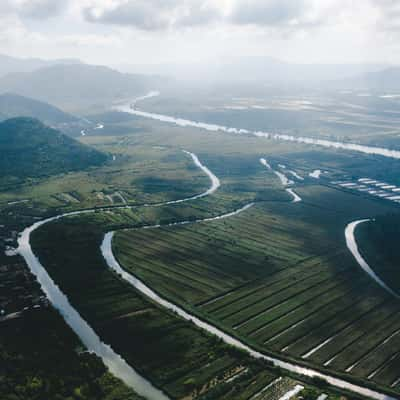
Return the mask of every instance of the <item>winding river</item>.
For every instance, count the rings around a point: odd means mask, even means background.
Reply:
[[[81,340],[88,350],[94,353],[102,359],[104,363],[113,374],[135,390],[139,394],[150,400],[170,400],[167,396],[144,378],[127,363],[122,357],[115,353],[111,347],[103,342],[90,326],[73,307],[65,295],[52,279],[33,252],[30,243],[30,234],[43,225],[69,215],[77,215],[81,212],[77,212],[59,216],[41,221],[24,230],[18,241],[19,245],[18,250],[19,254],[24,258],[32,274],[35,275],[43,291],[52,304],[62,315],[64,319]]]
[[[88,350],[98,355],[113,374],[135,390],[139,394],[150,400],[169,400],[168,396],[143,377],[109,346],[102,341],[96,333],[73,307],[66,296],[51,278],[32,250],[30,243],[31,233],[46,224],[70,216],[92,213],[103,209],[91,209],[67,213],[37,222],[23,231],[18,240],[18,252],[25,260],[31,272],[35,275],[43,290],[54,307],[59,310],[66,322],[79,337]],[[379,400],[395,400],[394,398],[367,388],[334,377],[309,368],[268,356],[255,350],[219,329],[189,313],[155,293],[152,289],[134,276],[122,269],[112,253],[112,239],[115,232],[109,232],[105,236],[101,246],[102,253],[109,267],[121,274],[121,276],[138,290],[162,306],[175,312],[183,318],[194,323],[199,327],[217,336],[227,343],[247,352],[253,357],[267,360],[286,370],[310,377],[320,377],[336,387],[342,388]],[[257,136],[344,149],[358,151],[369,154],[377,154],[388,157],[400,158],[400,152],[386,149],[314,139],[271,134],[202,123],[134,110],[129,106],[120,106],[115,109],[137,115],[183,126],[192,126],[214,131],[222,131],[241,134],[253,134]],[[162,203],[143,205],[146,207],[176,204],[208,196],[217,190],[220,185],[220,181],[207,167],[203,165],[195,154],[185,151],[191,157],[193,161],[211,180],[211,185],[209,189],[201,194],[186,198]],[[179,225],[211,221],[231,217],[249,209],[254,204],[250,203],[246,206],[232,212],[215,217],[192,221],[185,221],[177,222],[170,225]],[[364,221],[358,221],[346,229],[346,240],[349,236],[348,246],[358,251],[354,238],[355,225]],[[379,279],[364,261],[364,268],[361,264],[362,257],[350,249],[362,267],[379,283]],[[123,205],[112,208],[131,208],[136,207]],[[158,228],[158,225],[142,227],[145,229]],[[104,210],[111,208],[105,206]]]
[[[103,210],[101,209],[92,209],[88,210],[76,211],[56,216],[37,222],[23,231],[18,240],[18,247],[17,251],[25,260],[31,272],[37,279],[43,291],[52,304],[61,314],[66,322],[78,336],[89,351],[93,352],[102,359],[105,364],[113,374],[135,390],[139,394],[150,400],[169,400],[168,396],[155,387],[128,364],[121,356],[114,352],[110,346],[104,343],[90,326],[74,308],[71,304],[66,296],[52,279],[33,252],[30,242],[31,234],[36,230],[44,225],[66,217],[87,214]],[[183,199],[175,200],[163,203],[151,204],[145,204],[144,207],[166,205],[180,203],[200,198],[214,193],[220,185],[220,181],[207,167],[203,165],[195,154],[187,151],[183,150],[186,154],[190,155],[193,161],[210,179],[211,185],[208,190],[198,195]],[[116,209],[135,207],[125,206],[112,207]],[[226,214],[227,215],[213,218],[215,219],[230,216]],[[239,210],[229,214],[233,215],[241,211]]]

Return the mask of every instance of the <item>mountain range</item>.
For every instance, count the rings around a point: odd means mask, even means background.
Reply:
[[[10,92],[49,103],[71,112],[93,110],[101,108],[105,106],[109,107],[113,102],[125,98],[131,98],[145,94],[147,91],[158,88],[164,81],[162,77],[122,73],[107,67],[82,64],[60,64],[37,69],[30,72],[18,72],[6,75],[0,78],[0,93]]]
[[[38,58],[19,58],[13,57],[6,55],[0,54],[0,77],[6,75],[10,73],[23,72],[31,72],[37,69],[54,65],[61,64],[79,64],[82,62],[77,59],[65,59],[45,60]]]

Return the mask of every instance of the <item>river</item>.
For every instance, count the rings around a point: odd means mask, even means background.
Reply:
[[[221,125],[194,121],[161,114],[153,113],[139,110],[130,104],[112,106],[114,110],[135,115],[146,118],[177,125],[183,127],[192,127],[214,132],[223,132],[237,134],[245,134],[257,136],[257,137],[270,139],[324,147],[359,152],[372,155],[378,155],[391,158],[400,159],[400,151],[379,147],[370,146],[353,143],[334,141],[323,139],[272,133],[260,131],[251,131],[247,129],[234,128]]]

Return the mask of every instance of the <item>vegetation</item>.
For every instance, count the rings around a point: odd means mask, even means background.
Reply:
[[[44,125],[39,121],[34,119],[21,117],[7,120],[0,124],[0,149],[1,153],[0,162],[0,168],[2,172],[2,181],[5,178],[22,180],[27,178],[48,176],[56,174],[65,173],[103,164],[107,159],[107,155],[97,150],[84,145],[70,138],[63,134]]]
[[[398,317],[400,310],[399,302],[379,288],[358,266],[345,246],[343,228],[348,220],[356,219],[357,210],[351,203],[351,196],[328,188],[310,187],[298,189],[304,202],[290,208],[284,203],[266,202],[230,219],[190,225],[166,227],[148,230],[135,229],[118,233],[113,248],[122,265],[165,296],[209,319],[261,349],[277,352],[333,370],[345,372],[352,365],[351,374],[366,378],[380,366],[397,362],[397,358],[391,360],[398,350],[397,335],[390,337],[400,329]],[[376,214],[386,209],[366,200],[362,205],[362,213]],[[389,378],[384,379],[378,374],[372,380],[386,385]],[[374,357],[365,357],[373,352]]]
[[[61,317],[54,311],[45,309],[25,313],[24,318],[1,322],[0,349],[0,397],[4,400],[15,400],[19,399],[30,400],[48,399],[61,400],[140,400],[138,396],[108,372],[101,361],[94,355],[86,352],[77,338],[65,324]]]
[[[245,354],[232,348],[164,309],[157,306],[145,298],[132,287],[108,269],[98,250],[105,230],[109,229],[113,222],[112,214],[107,213],[101,225],[98,220],[83,216],[70,218],[47,225],[33,234],[33,246],[55,281],[59,283],[74,305],[105,342],[109,344],[131,364],[170,396],[177,399],[190,396],[208,399],[223,399],[228,398],[249,399],[280,376],[278,371],[265,362],[254,360]],[[135,212],[140,215],[140,209]]]
[[[49,104],[21,96],[11,93],[8,93],[0,95],[0,119],[9,119],[23,116],[26,117],[36,118],[48,124],[63,124],[72,123],[78,121],[78,118],[66,113],[55,107]]]
[[[0,214],[6,230],[19,230],[39,218],[77,209],[108,206],[110,210],[62,220],[42,227],[33,237],[33,248],[53,278],[96,332],[133,366],[173,398],[228,399],[250,399],[284,374],[269,365],[260,364],[223,344],[149,301],[108,270],[99,252],[99,246],[106,231],[127,228],[135,229],[117,234],[113,248],[123,266],[162,294],[262,350],[345,375],[349,374],[371,386],[378,384],[393,392],[398,368],[398,338],[384,342],[398,330],[398,304],[363,274],[345,247],[343,230],[348,221],[392,212],[397,206],[329,187],[329,180],[354,171],[355,178],[380,174],[392,167],[395,180],[399,170],[391,161],[326,150],[307,149],[300,145],[276,142],[245,136],[205,133],[193,128],[172,127],[131,117],[112,121],[112,130],[105,129],[96,136],[84,136],[81,141],[94,146],[100,151],[115,155],[116,160],[96,168],[50,177],[41,176],[0,193]],[[209,180],[180,149],[192,150],[221,179],[222,187],[212,196],[177,205],[142,207],[142,203],[159,203],[200,193],[208,187]],[[297,180],[295,189],[304,201],[295,205],[274,174],[260,165],[259,157],[266,157],[275,169],[280,163],[304,177],[304,181]],[[212,217],[236,209],[250,202],[256,202],[254,207],[233,218],[211,222],[142,231],[141,226]],[[334,397],[329,388],[310,381],[302,386]],[[307,178],[309,172],[318,168],[328,171],[320,181]],[[303,354],[336,335],[330,342],[304,360]],[[51,331],[51,323],[43,323],[43,338]],[[130,210],[113,208],[126,203],[136,207]],[[379,367],[370,382],[364,379]],[[292,387],[294,381],[284,379],[285,386]],[[278,394],[280,386],[272,384],[271,389]],[[62,331],[66,326],[61,323],[55,331]],[[37,359],[40,365],[45,364],[45,359]]]

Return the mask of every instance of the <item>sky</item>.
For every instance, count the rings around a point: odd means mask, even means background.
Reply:
[[[107,65],[176,63],[180,64],[207,63],[234,57],[265,56],[297,63],[361,63],[366,62],[392,64],[400,64],[400,0],[0,0],[0,53],[19,57],[62,58],[77,58],[87,62]]]

